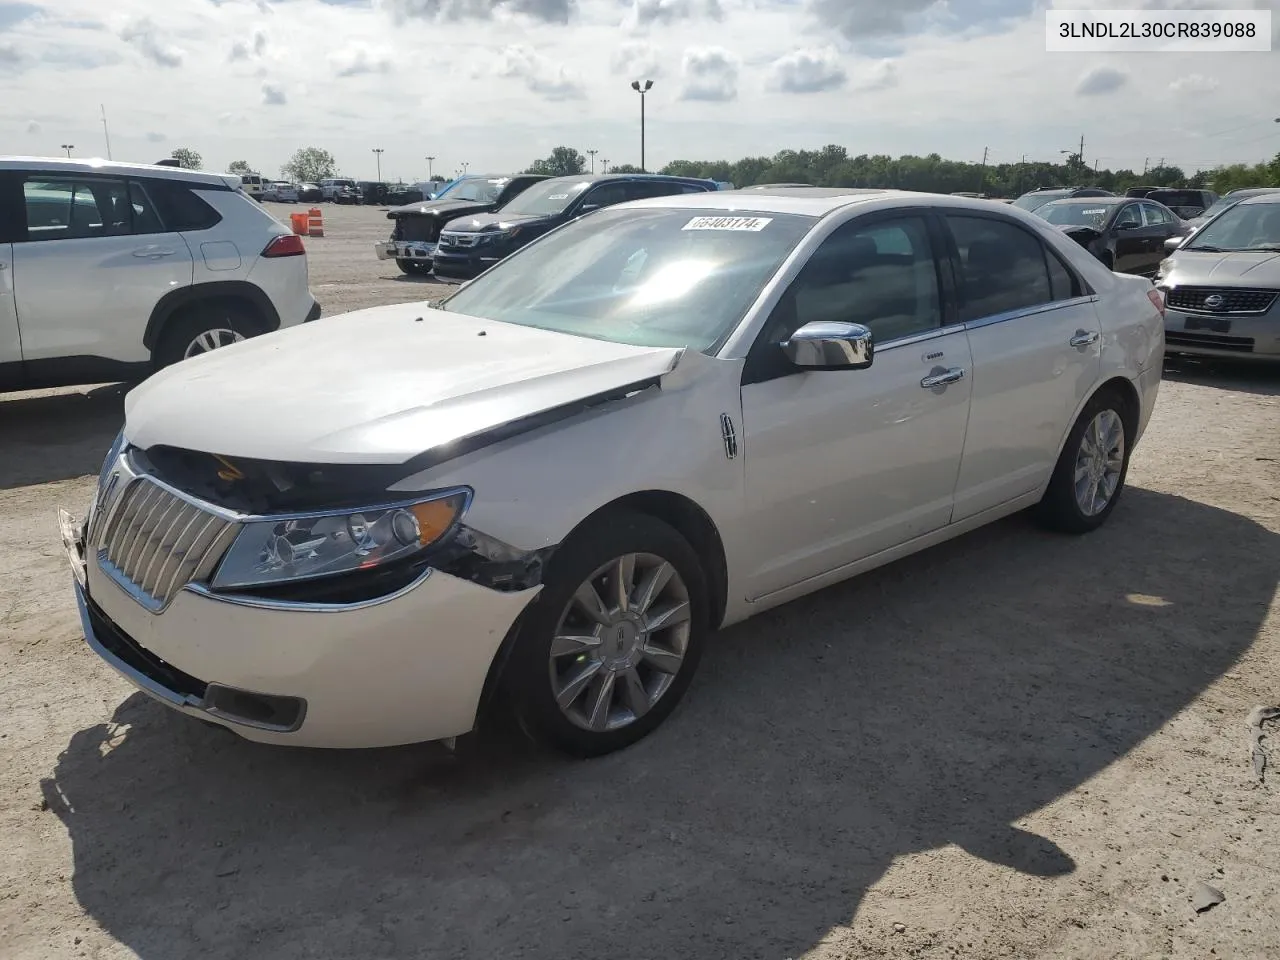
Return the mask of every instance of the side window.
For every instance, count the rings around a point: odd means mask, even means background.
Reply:
[[[1044,245],[1032,233],[1010,222],[993,218],[946,215],[946,220],[958,249],[961,271],[961,321],[968,321],[1040,305],[1054,300]]]
[[[605,207],[617,204],[629,199],[627,193],[627,183],[623,181],[616,181],[599,185],[587,192],[582,202],[583,206],[592,205],[599,207]]]
[[[202,199],[186,185],[178,181],[156,180],[147,183],[146,189],[155,206],[160,218],[168,230],[181,232],[206,230],[220,222],[221,216],[213,207]]]
[[[1057,254],[1049,249],[1045,250],[1050,282],[1050,292],[1053,300],[1057,301],[1071,299],[1082,295],[1082,291],[1076,277],[1063,262]]]
[[[1162,209],[1153,203],[1145,202],[1140,205],[1142,210],[1144,226],[1162,226],[1169,222],[1167,217]]]
[[[25,181],[24,190],[27,224],[27,240],[33,242],[64,239],[84,239],[130,234],[132,213],[125,181],[48,177],[32,177]]]
[[[164,226],[149,197],[141,185],[132,181],[129,185],[130,204],[132,209],[133,234],[150,234],[164,232]]]
[[[838,228],[812,255],[776,309],[765,335],[776,344],[807,323],[825,321],[862,324],[871,330],[877,342],[883,343],[942,326],[937,269],[925,219],[916,216],[868,223],[855,220]]]
[[[1118,213],[1116,217],[1115,223],[1117,227],[1125,224],[1129,224],[1135,226],[1141,226],[1142,222],[1139,204],[1133,203],[1124,206]]]
[[[636,200],[677,195],[684,192],[682,184],[658,182],[632,181],[627,186],[627,200]]]

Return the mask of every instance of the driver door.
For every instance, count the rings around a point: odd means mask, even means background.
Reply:
[[[950,299],[944,296],[937,235],[927,215],[860,217],[838,228],[813,254],[767,321],[745,364],[742,391],[747,522],[761,551],[748,561],[748,597],[755,600],[929,533],[950,523],[969,410],[971,363],[967,334],[958,324],[943,325]],[[777,346],[800,327],[815,320],[860,323],[871,329],[876,341],[873,364],[867,369],[808,371],[791,366]]]

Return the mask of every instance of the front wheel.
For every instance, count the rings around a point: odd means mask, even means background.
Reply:
[[[154,356],[156,368],[162,368],[186,359],[244,340],[261,332],[251,318],[235,305],[215,303],[191,308],[172,321],[165,330]]]
[[[1130,426],[1125,417],[1126,407],[1117,393],[1109,390],[1098,394],[1087,404],[1068,437],[1045,494],[1037,508],[1038,516],[1043,525],[1060,532],[1082,534],[1100,527],[1112,512],[1124,489],[1131,449]]]
[[[431,269],[430,263],[425,263],[411,259],[405,258],[397,258],[396,263],[399,268],[405,275],[412,276],[426,276],[430,273]]]
[[[598,756],[626,747],[650,733],[670,715],[688,688],[699,661],[710,618],[707,586],[699,559],[689,543],[670,525],[644,514],[620,512],[594,523],[565,542],[549,562],[544,588],[526,612],[504,674],[504,685],[521,726],[534,740],[578,757]]]

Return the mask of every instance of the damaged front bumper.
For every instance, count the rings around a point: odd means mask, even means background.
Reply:
[[[379,260],[408,260],[430,266],[436,251],[436,243],[421,241],[386,241],[374,244],[375,252]]]

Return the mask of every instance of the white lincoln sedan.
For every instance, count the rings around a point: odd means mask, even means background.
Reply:
[[[249,340],[158,372],[126,397],[126,424],[104,464],[86,521],[60,514],[88,644],[138,688],[176,709],[264,743],[355,748],[452,738],[472,730],[487,707],[510,708],[534,739],[582,756],[630,745],[664,721],[687,690],[710,632],[1028,507],[1053,529],[1080,535],[1101,525],[1117,505],[1130,457],[1156,403],[1164,348],[1161,297],[1148,280],[1115,274],[1034,214],[982,200],[901,192],[780,188],[667,197],[600,209],[546,235],[439,302],[378,307]]]

